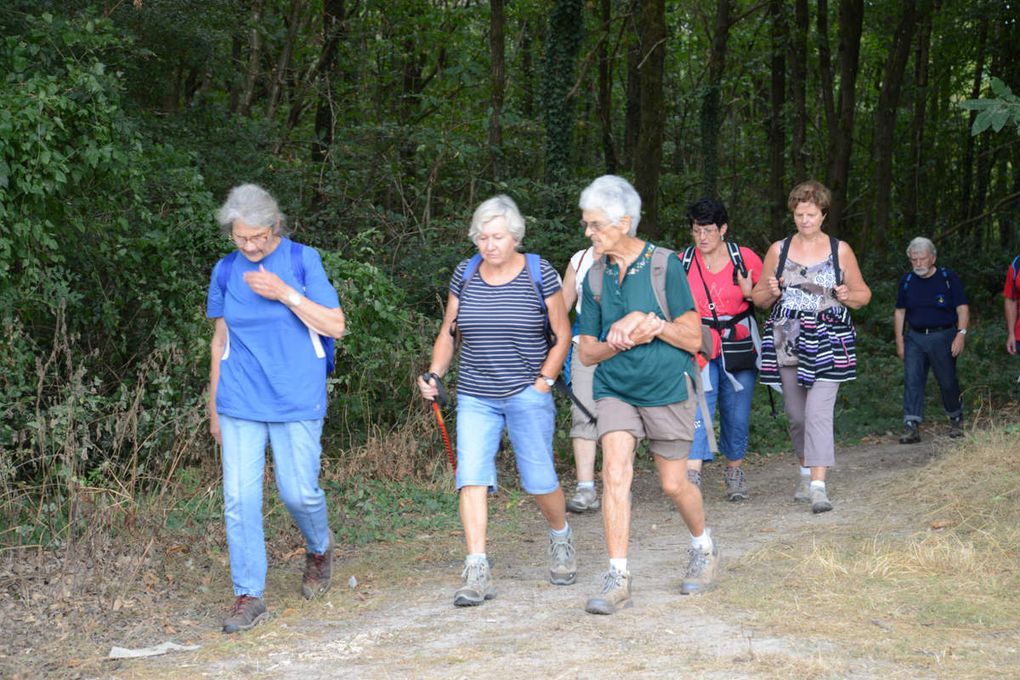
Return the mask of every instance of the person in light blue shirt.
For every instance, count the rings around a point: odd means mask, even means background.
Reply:
[[[262,494],[266,444],[271,442],[276,481],[280,497],[305,538],[307,553],[301,593],[309,599],[326,591],[330,585],[334,542],[327,521],[325,496],[318,484],[321,450],[320,440],[326,408],[327,349],[332,350],[331,338],[341,338],[346,326],[337,293],[326,276],[319,254],[313,249],[290,241],[285,235],[285,218],[273,197],[259,186],[247,184],[233,188],[216,216],[221,228],[238,248],[215,264],[208,292],[207,316],[216,322],[212,342],[209,398],[210,432],[222,446],[226,528],[235,601],[222,627],[229,633],[252,628],[267,617],[264,595],[267,566],[262,517]]]

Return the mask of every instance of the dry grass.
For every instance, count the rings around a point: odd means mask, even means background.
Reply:
[[[1020,662],[1020,576],[1020,452],[1016,434],[1001,430],[980,433],[920,471],[907,486],[878,492],[865,502],[873,509],[868,520],[855,522],[852,528],[814,530],[789,542],[771,544],[730,565],[731,577],[722,597],[756,613],[756,622],[787,633],[837,641],[856,640],[859,654],[879,657],[914,668],[918,672],[957,677],[1011,677]]]

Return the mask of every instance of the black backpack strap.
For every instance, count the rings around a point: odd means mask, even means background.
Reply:
[[[835,280],[835,285],[837,286],[842,284],[842,273],[839,262],[838,252],[840,240],[830,235],[830,240],[831,254]]]
[[[732,241],[724,241],[731,262],[733,266],[733,283],[737,284],[737,274],[745,278],[748,276],[748,271],[742,257],[739,245]]]
[[[782,278],[790,247],[791,237],[787,237],[782,242],[779,257],[774,275],[777,280]]]
[[[684,251],[681,259],[685,273],[689,273],[694,258],[696,247],[694,246],[688,246]]]
[[[556,380],[553,387],[569,398],[572,403],[577,406],[584,416],[588,419],[590,423],[595,424],[597,420],[596,416],[591,413],[574,393],[566,382],[561,374]]]

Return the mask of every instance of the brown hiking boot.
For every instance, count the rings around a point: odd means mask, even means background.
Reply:
[[[321,554],[306,553],[305,560],[305,566],[301,589],[303,596],[309,600],[324,593],[330,588],[331,582],[334,547],[334,540],[332,532],[330,532],[328,545],[325,552]]]
[[[717,542],[713,540],[713,547],[711,553],[705,553],[700,549],[692,546],[688,550],[689,561],[686,572],[681,584],[681,594],[686,595],[702,593],[711,589],[715,584],[715,579],[719,568],[720,558]]]
[[[599,594],[589,599],[585,607],[586,612],[593,614],[610,615],[621,609],[631,606],[630,589],[631,578],[629,573],[621,572],[612,568],[603,574],[601,588]]]
[[[263,599],[245,595],[237,596],[228,616],[224,621],[222,629],[224,633],[233,633],[248,630],[268,618],[267,609]]]

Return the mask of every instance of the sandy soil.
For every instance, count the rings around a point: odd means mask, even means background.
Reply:
[[[338,562],[334,588],[320,601],[306,604],[294,598],[268,622],[242,635],[226,636],[210,631],[186,642],[201,644],[203,649],[140,661],[108,662],[100,676],[124,678],[138,677],[371,678],[443,678],[506,677],[538,678],[639,677],[832,677],[875,678],[903,674],[880,660],[856,657],[852,639],[841,644],[794,639],[755,628],[752,612],[734,611],[717,596],[736,575],[726,569],[745,554],[772,542],[808,541],[835,528],[873,519],[869,502],[896,478],[933,456],[931,442],[903,448],[892,441],[840,450],[828,484],[835,511],[817,516],[791,499],[797,471],[791,459],[773,459],[749,468],[750,501],[730,504],[724,500],[720,465],[707,468],[703,484],[708,522],[723,552],[723,570],[716,590],[699,596],[681,596],[678,591],[690,534],[659,490],[654,470],[642,469],[636,474],[630,560],[634,606],[606,618],[584,613],[584,601],[595,592],[606,561],[600,514],[570,515],[580,565],[577,585],[557,588],[546,581],[546,537],[538,511],[525,514],[524,524],[511,533],[494,528],[489,543],[499,595],[479,608],[453,608],[452,596],[459,583],[461,554],[456,538],[406,544],[408,569],[396,569],[397,577],[363,577],[354,589],[348,583],[355,563]]]

